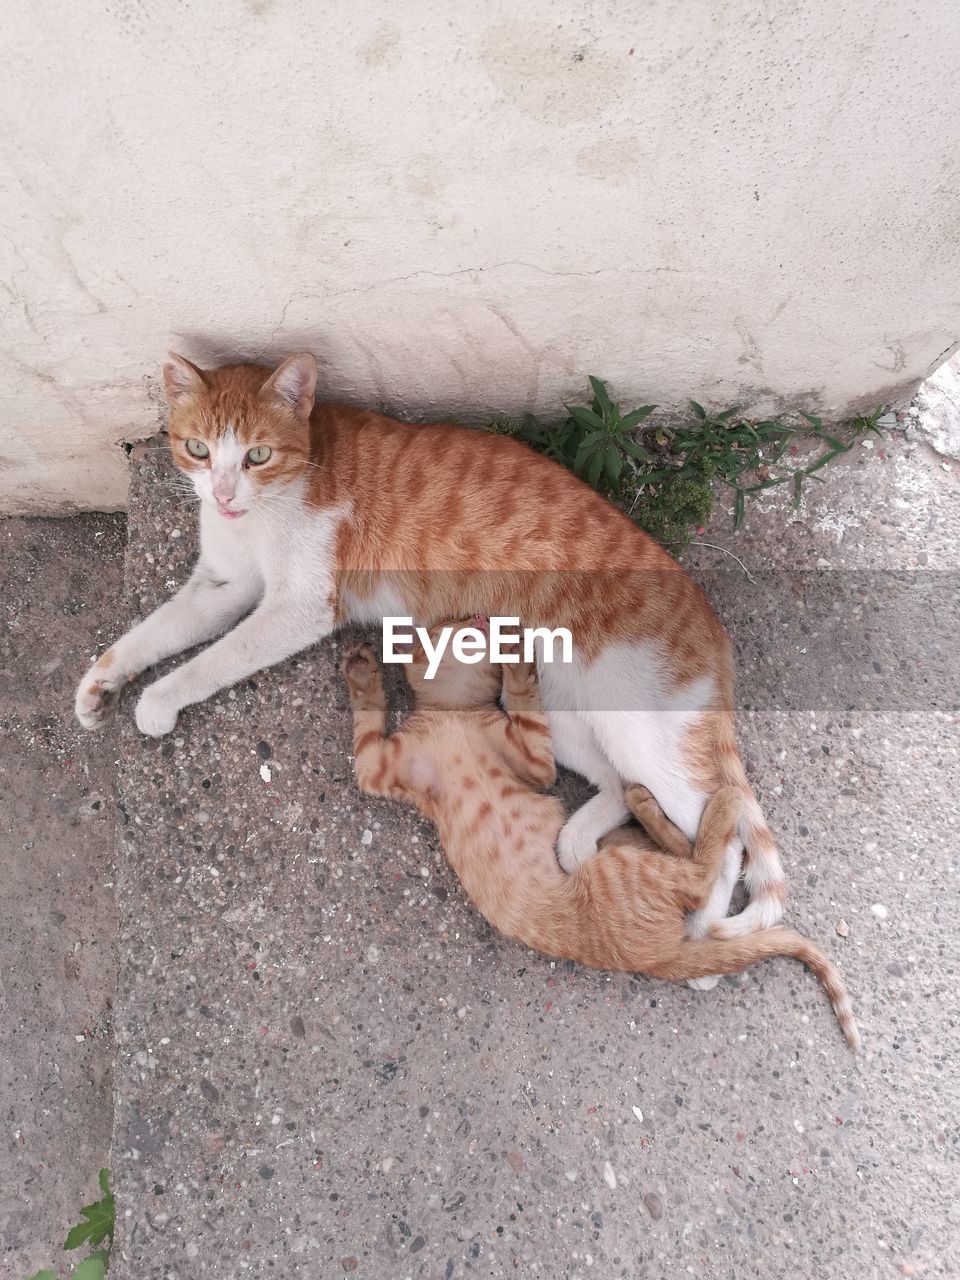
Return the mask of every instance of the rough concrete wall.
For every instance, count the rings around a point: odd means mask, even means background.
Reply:
[[[739,0],[656,0],[632,6],[589,0],[384,5],[373,0],[210,0],[191,6],[126,1],[108,6],[16,0],[3,6],[0,88],[0,280],[4,287],[0,400],[0,509],[36,512],[123,505],[126,475],[119,442],[155,429],[157,364],[169,344],[196,359],[268,358],[309,347],[321,358],[326,393],[411,413],[547,410],[581,390],[587,371],[604,375],[621,395],[676,405],[689,395],[724,404],[819,406],[830,414],[901,395],[960,339],[958,64],[960,13],[952,0],[808,0],[792,5]]]

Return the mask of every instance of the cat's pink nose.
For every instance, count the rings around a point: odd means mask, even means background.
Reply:
[[[231,504],[236,495],[231,493],[230,498],[225,500],[220,496],[215,494],[218,513],[223,517],[229,519],[239,518],[245,514],[245,509],[239,509],[232,506]]]

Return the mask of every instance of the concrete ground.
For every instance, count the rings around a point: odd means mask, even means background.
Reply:
[[[114,1056],[111,1007],[115,986],[116,913],[112,886],[115,849],[116,734],[90,738],[73,721],[70,706],[75,678],[112,628],[106,602],[117,600],[122,574],[126,521],[116,516],[85,516],[67,520],[10,520],[0,524],[0,1003],[0,1259],[0,1272],[13,1280],[56,1262],[66,1233],[81,1205],[98,1196],[97,1173],[108,1162],[113,1116],[112,1084]]]
[[[121,704],[118,862],[117,1096],[112,1158],[120,1214],[112,1280],[261,1276],[470,1277],[816,1277],[955,1276],[960,1268],[960,1204],[956,1196],[957,790],[958,468],[900,436],[831,466],[797,513],[779,496],[753,509],[738,535],[721,509],[700,540],[733,551],[749,573],[714,547],[693,547],[687,557],[733,633],[738,653],[741,745],[759,797],[781,843],[791,885],[789,921],[827,947],[847,978],[866,1044],[860,1060],[848,1055],[818,984],[795,962],[771,961],[708,992],[551,962],[496,937],[465,903],[427,825],[404,807],[359,796],[352,781],[347,707],[332,641],[186,714],[169,740],[144,741],[132,726],[132,695]],[[132,493],[125,607],[98,570],[69,591],[109,620],[153,606],[184,576],[191,554],[190,510],[173,506],[161,455],[146,456]],[[78,667],[91,641],[74,642]]]

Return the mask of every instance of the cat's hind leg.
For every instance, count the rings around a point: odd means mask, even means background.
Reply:
[[[626,787],[626,799],[633,813],[662,848],[673,857],[678,891],[682,893],[684,910],[698,911],[707,904],[715,883],[725,867],[728,846],[736,840],[738,821],[742,805],[742,794],[734,787],[721,788],[708,802],[699,826],[695,843],[691,843],[667,818],[648,789],[640,784]]]
[[[740,847],[738,824],[743,800],[741,792],[736,787],[723,787],[713,795],[707,805],[699,826],[692,854],[692,864],[698,878],[698,889],[689,902],[690,908],[702,910],[708,905],[715,886],[719,880],[728,874],[731,861],[739,873]],[[731,849],[735,855],[731,859]]]
[[[625,789],[625,798],[629,808],[648,834],[663,849],[675,857],[683,859],[691,859],[694,853],[694,845],[666,816],[654,797],[647,787],[634,783]]]
[[[699,780],[692,776],[685,749],[686,739],[693,717],[688,709],[680,710],[661,710],[611,711],[592,713],[590,719],[598,749],[603,749],[610,763],[627,778],[640,780],[653,794],[666,815],[688,838],[695,840],[708,798]],[[722,865],[705,904],[687,918],[687,933],[692,939],[707,936],[713,924],[725,918],[741,868],[744,842],[736,830],[724,849]],[[719,979],[712,976],[690,980],[689,985],[702,990],[711,989]]]
[[[582,775],[597,788],[598,793],[572,814],[562,828],[557,843],[558,860],[565,871],[571,872],[598,852],[598,841],[607,834],[624,823],[631,815],[625,800],[622,780],[596,745],[591,730],[577,711],[557,710],[550,713],[549,718],[555,756],[562,765]]]
[[[353,720],[353,750],[357,780],[362,790],[382,793],[380,786],[374,787],[374,783],[385,779],[386,771],[382,766],[385,762],[386,751],[386,700],[380,671],[371,647],[364,645],[345,649],[341,663],[341,669],[347,683]]]
[[[693,846],[669,820],[646,787],[634,785],[626,789],[626,797],[634,814],[653,838],[676,857],[690,860],[689,878],[677,881],[677,887],[684,895],[683,909],[692,912],[687,921],[687,936],[701,939],[710,931],[713,912],[727,910],[740,868],[742,843],[739,838],[737,825],[743,802],[742,793],[735,787],[722,788],[708,801]],[[698,990],[711,990],[720,979],[712,975],[688,979],[688,985]]]
[[[503,664],[503,699],[505,715],[498,718],[496,726],[490,733],[498,735],[498,748],[509,768],[519,777],[537,787],[550,787],[556,779],[556,770],[548,720],[543,710],[536,672],[531,663],[521,663],[517,665]]]
[[[406,796],[408,788],[400,782],[398,766],[402,756],[404,739],[401,732],[386,738],[386,700],[380,671],[371,647],[365,645],[347,649],[340,664],[348,686],[353,720],[353,749],[355,773],[358,785],[365,793],[384,796]]]

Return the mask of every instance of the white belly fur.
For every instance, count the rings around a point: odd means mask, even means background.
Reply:
[[[707,796],[692,783],[683,751],[684,737],[713,699],[715,684],[709,675],[678,687],[671,679],[664,658],[655,645],[642,643],[610,645],[591,666],[576,660],[571,665],[545,664],[540,669],[542,695],[554,738],[554,752],[559,763],[584,774],[594,785],[603,786],[612,769],[622,783],[641,783],[651,790],[669,818],[692,839],[695,835]],[[589,764],[593,750],[597,776],[592,776]]]

